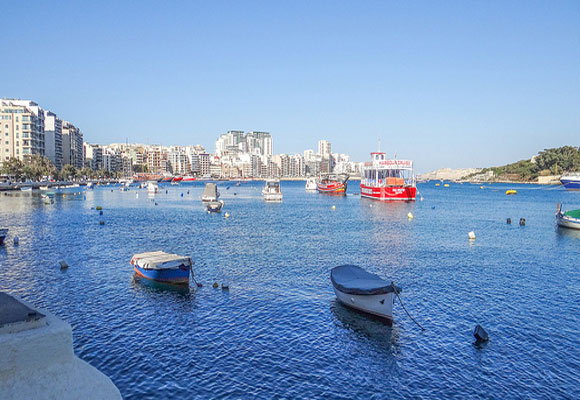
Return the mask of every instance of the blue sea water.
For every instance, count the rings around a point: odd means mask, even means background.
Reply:
[[[452,185],[447,188],[429,183],[418,186],[424,201],[414,203],[386,204],[359,198],[357,182],[350,182],[348,196],[342,198],[304,192],[304,182],[283,182],[284,201],[280,204],[265,204],[260,196],[261,183],[219,184],[228,217],[207,214],[200,203],[202,184],[165,186],[153,199],[143,189],[124,192],[106,187],[58,196],[54,205],[46,205],[36,194],[14,193],[0,195],[0,226],[11,229],[6,245],[0,248],[0,288],[60,316],[73,326],[75,353],[109,376],[126,399],[235,398],[383,399],[387,398],[530,399],[577,398],[580,381],[580,233],[556,228],[554,218],[557,202],[564,202],[564,208],[580,208],[580,193],[532,185]],[[391,327],[345,308],[336,302],[329,277],[330,268],[345,263],[357,264],[402,286],[402,297],[408,310],[427,330],[421,331],[408,317],[397,300],[394,307],[395,321]],[[161,250],[192,256],[196,278],[204,288],[172,289],[135,280],[129,261],[134,252]],[[485,346],[474,347],[472,332],[475,325],[482,324],[492,337]],[[230,281],[229,292],[210,287],[214,281],[221,282],[225,275]],[[71,267],[64,272],[59,269],[58,260],[66,260]],[[517,188],[517,196],[505,196],[507,188]],[[467,232],[474,231],[478,239],[469,242]],[[13,235],[20,237],[20,246],[12,246]],[[517,223],[522,216],[527,222],[523,228]],[[103,215],[94,209],[103,206]]]

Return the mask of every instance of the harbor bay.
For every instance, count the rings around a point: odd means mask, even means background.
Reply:
[[[580,351],[577,346],[580,322],[579,232],[555,227],[556,204],[579,205],[579,192],[537,185],[497,184],[474,185],[450,183],[448,187],[431,182],[417,185],[417,202],[385,203],[359,197],[354,181],[343,198],[304,191],[304,182],[282,182],[283,203],[265,203],[261,197],[263,182],[217,183],[225,204],[221,214],[208,214],[200,202],[204,184],[195,182],[180,185],[159,184],[159,193],[151,195],[133,185],[126,192],[111,184],[92,189],[66,188],[55,194],[54,204],[46,204],[37,192],[5,192],[0,202],[0,226],[10,228],[5,246],[0,247],[0,288],[57,315],[72,325],[75,353],[110,377],[125,398],[474,398],[573,398],[580,379]],[[337,303],[330,279],[330,269],[341,264],[357,264],[403,288],[401,296],[409,312],[426,330],[421,332],[395,299],[393,326],[371,319]],[[204,286],[164,286],[137,279],[129,262],[134,253],[159,250],[191,256],[196,280]],[[490,341],[482,346],[474,346],[472,331],[480,323],[489,332]],[[211,287],[228,279],[229,291]],[[517,196],[505,196],[507,189],[517,190]],[[60,260],[66,260],[69,268],[60,270]],[[477,239],[467,240],[472,230]],[[525,217],[524,227],[516,222]]]

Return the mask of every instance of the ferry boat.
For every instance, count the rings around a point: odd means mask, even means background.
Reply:
[[[314,177],[309,177],[306,182],[305,189],[308,192],[315,192],[317,191],[317,187],[316,180]]]
[[[340,303],[350,308],[373,315],[385,320],[390,324],[393,320],[393,310],[394,294],[395,288],[399,294],[401,289],[389,283],[375,274],[370,273],[359,267],[354,265],[343,265],[331,269],[331,281],[337,298]]]
[[[160,282],[178,284],[189,284],[189,275],[193,265],[190,257],[180,256],[176,254],[171,254],[159,251],[134,254],[130,262],[134,267],[135,274],[143,278]]]
[[[3,244],[6,237],[8,233],[8,229],[4,228],[0,228],[0,245],[2,245]]]
[[[384,201],[414,201],[416,196],[416,184],[413,172],[413,162],[410,160],[387,159],[385,152],[371,152],[371,161],[364,164],[363,169],[363,175],[360,185],[360,191],[362,197]]]
[[[573,173],[565,175],[564,175],[560,178],[560,182],[563,184],[566,189],[576,189],[580,190],[580,172],[575,172],[577,173]]]
[[[267,179],[264,187],[262,191],[262,194],[266,202],[281,202],[283,197],[280,186],[280,179]]]
[[[346,195],[347,187],[347,182],[349,178],[349,174],[327,174],[321,176],[319,180],[316,183],[318,192],[327,194]]]
[[[562,211],[562,205],[558,203],[556,215],[556,220],[557,224],[561,227],[575,229],[580,230],[580,209],[567,211]]]

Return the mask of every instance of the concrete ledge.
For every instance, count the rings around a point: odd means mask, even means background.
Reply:
[[[52,399],[121,399],[120,392],[109,378],[87,363],[76,357],[73,352],[73,339],[70,325],[44,310],[38,310],[19,299],[14,298],[23,305],[30,308],[43,315],[40,319],[31,318],[29,322],[23,321],[16,324],[21,325],[29,325],[24,329],[0,331],[0,399],[31,399],[35,398]],[[0,314],[6,315],[6,308],[0,304]]]

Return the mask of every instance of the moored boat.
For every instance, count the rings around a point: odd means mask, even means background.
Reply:
[[[210,201],[205,203],[207,211],[211,213],[219,213],[224,204],[225,203],[221,200],[217,201]]]
[[[384,201],[414,201],[416,196],[416,184],[413,172],[413,162],[410,160],[387,159],[385,152],[371,152],[371,161],[364,164],[363,169],[363,176],[360,183],[360,191],[362,197]]]
[[[161,183],[168,183],[172,182],[173,178],[173,176],[166,176],[162,177],[159,181]]]
[[[147,189],[149,194],[154,194],[158,193],[159,188],[157,182],[155,182],[150,181],[147,185]]]
[[[166,253],[162,251],[155,251],[136,254],[133,256],[130,262],[134,267],[135,274],[143,278],[165,283],[182,284],[189,284],[189,275],[193,265],[190,257],[182,256],[175,254]]]
[[[573,189],[580,190],[580,172],[575,172],[577,173],[572,173],[564,175],[560,178],[560,182],[563,184],[566,189]]]
[[[308,192],[316,192],[317,190],[316,179],[313,177],[308,177],[306,182],[305,189]]]
[[[183,178],[183,182],[191,182],[196,180],[196,178],[191,176],[186,176],[184,177]]]
[[[347,182],[349,178],[349,174],[327,174],[321,176],[319,180],[316,183],[318,192],[320,193],[342,195],[346,195],[347,187]]]
[[[206,183],[206,185],[202,194],[202,203],[217,202],[219,199],[220,194],[215,183]]]
[[[0,245],[2,245],[3,244],[6,237],[8,233],[8,229],[4,228],[0,228]]]
[[[557,208],[556,217],[556,221],[558,225],[565,228],[576,229],[580,230],[580,209],[573,210],[567,211],[562,211],[561,204],[558,204]]]
[[[279,179],[267,179],[264,187],[262,191],[262,194],[266,202],[281,202],[283,197],[280,186],[280,182]]]
[[[393,310],[394,295],[395,287],[399,294],[401,289],[386,281],[375,274],[370,273],[359,267],[354,265],[343,265],[331,269],[331,279],[336,296],[339,302],[348,307],[380,317],[390,323],[393,321]]]

